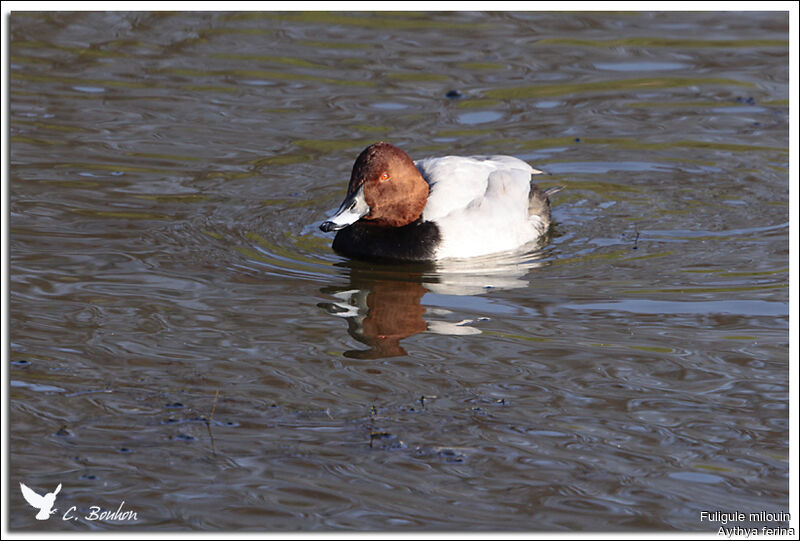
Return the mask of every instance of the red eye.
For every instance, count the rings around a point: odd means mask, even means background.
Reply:
[[[389,177],[388,173],[384,172],[380,177],[380,180],[382,181],[386,181],[390,178]]]

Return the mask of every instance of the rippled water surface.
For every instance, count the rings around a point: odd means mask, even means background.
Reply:
[[[788,99],[788,15],[781,13],[16,13],[10,16],[10,209],[9,524],[12,529],[119,530],[717,530],[719,524],[701,520],[701,511],[788,512]],[[510,154],[546,171],[541,186],[566,186],[554,199],[555,226],[547,242],[526,252],[432,266],[372,265],[338,257],[318,225],[341,201],[355,156],[378,139],[399,145],[415,158],[446,154]],[[42,493],[62,484],[51,520],[39,522],[17,488],[19,481]],[[86,521],[91,506],[115,511],[122,501],[137,521]],[[78,520],[61,520],[71,507]]]

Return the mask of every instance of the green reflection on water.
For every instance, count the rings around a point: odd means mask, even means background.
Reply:
[[[54,61],[50,59],[46,59],[37,57],[17,55],[12,53],[10,56],[10,63],[15,64],[52,64]]]
[[[630,249],[621,249],[609,252],[588,254],[584,256],[577,257],[556,259],[552,261],[551,265],[561,265],[602,260],[616,260],[620,259],[624,256],[630,254]]]
[[[210,200],[210,197],[206,195],[196,194],[132,194],[132,197],[140,199],[157,201],[160,202],[167,202],[192,203]]]
[[[294,250],[290,250],[272,242],[266,238],[254,232],[248,232],[244,236],[250,241],[264,249],[267,253],[257,251],[241,246],[234,246],[233,248],[249,257],[273,264],[283,268],[288,268],[301,271],[307,271],[310,269],[309,265],[315,267],[322,265],[331,267],[331,263],[306,256]],[[286,236],[291,240],[299,238],[287,233]]]
[[[417,81],[421,82],[430,81],[437,81],[450,80],[451,78],[447,76],[439,74],[434,74],[419,72],[407,72],[405,73],[391,73],[387,75],[391,79],[402,81]]]
[[[89,79],[66,77],[60,76],[38,75],[26,74],[12,71],[9,78],[13,79],[37,82],[48,82],[61,84],[87,86],[88,85],[128,88],[149,88],[157,85],[149,81],[148,83],[124,81]]]
[[[691,108],[714,107],[714,108],[731,107],[735,107],[750,106],[748,104],[731,101],[701,101],[691,102],[685,101],[667,102],[643,102],[639,102],[627,103],[626,106],[632,108],[665,108],[669,107],[676,108],[684,107]],[[788,100],[766,100],[753,104],[753,106],[788,106]]]
[[[266,199],[259,201],[259,206],[270,207],[276,207],[279,209],[286,209],[310,207],[318,203],[326,201],[330,198],[327,197],[313,199],[294,199],[278,198]]]
[[[766,290],[788,288],[788,283],[771,285],[760,285],[729,287],[683,287],[655,289],[646,289],[624,290],[620,291],[621,294],[638,294],[661,293],[667,293],[671,294],[678,293],[686,293],[690,294],[703,293],[738,292]]]
[[[323,140],[301,139],[299,140],[294,140],[293,143],[301,148],[308,149],[325,153],[337,152],[355,148],[363,148],[373,143],[374,139],[346,140]]]
[[[102,186],[103,184],[99,182],[84,180],[42,180],[41,182],[45,184],[54,186],[58,187],[77,188],[77,189],[94,188]]]
[[[62,51],[80,56],[97,57],[126,57],[131,56],[126,53],[104,50],[103,49],[79,47],[70,47],[42,41],[36,41],[14,40],[11,44],[15,50],[21,48],[52,50]]]
[[[136,172],[159,173],[172,173],[173,171],[169,169],[149,168],[112,164],[97,164],[75,163],[58,163],[52,165],[52,167],[62,169],[66,168],[75,169],[79,169],[100,170],[116,172]]]
[[[644,89],[648,90],[680,87],[713,85],[755,87],[755,84],[732,79],[718,78],[694,78],[658,77],[652,78],[618,79],[613,80],[582,83],[544,84],[540,85],[490,89],[485,92],[486,97],[501,99],[518,99],[560,96],[602,91],[619,91]]]
[[[230,87],[207,85],[183,85],[179,87],[182,90],[186,90],[194,92],[208,92],[217,93],[222,92],[235,93],[240,92],[240,89],[235,87]]]
[[[392,131],[392,128],[386,126],[372,125],[364,125],[358,124],[352,126],[352,128],[361,131],[368,132],[373,133],[371,132],[378,133],[386,133]]]
[[[471,109],[484,107],[489,108],[501,103],[501,100],[491,99],[466,99],[458,102],[457,107]]]
[[[287,232],[286,236],[292,240],[294,245],[308,252],[317,253],[325,250],[330,249],[331,239],[321,238],[314,235],[297,235]]]
[[[459,67],[470,70],[488,70],[505,69],[509,67],[504,64],[499,63],[483,62],[463,62],[456,64]]]
[[[114,218],[130,220],[140,220],[144,219],[159,220],[171,220],[171,217],[161,214],[146,212],[124,211],[106,211],[83,209],[70,209],[70,212],[82,215],[100,218]]]
[[[728,40],[675,39],[644,37],[632,37],[630,38],[621,38],[610,40],[589,40],[569,38],[546,38],[538,40],[535,45],[548,44],[595,47],[613,47],[626,46],[649,47],[710,48],[761,48],[765,47],[774,48],[789,48],[789,41],[772,39],[750,39]]]
[[[697,464],[693,466],[697,469],[712,471],[721,472],[729,472],[733,470],[724,467],[702,464]]]
[[[787,267],[786,267],[772,271],[756,271],[748,272],[713,269],[683,269],[679,272],[690,273],[713,274],[735,277],[762,276],[770,276],[778,274],[784,274],[789,272],[789,268]]]
[[[287,22],[329,25],[358,26],[374,30],[386,30],[453,29],[469,30],[473,31],[480,28],[486,28],[491,25],[472,22],[466,22],[462,23],[415,18],[412,13],[404,13],[399,17],[390,17],[385,14],[361,14],[357,15],[334,12],[326,12],[310,11],[308,12],[280,13],[270,12],[262,13],[252,12],[235,14],[230,19],[256,19],[265,18]]]
[[[234,28],[226,27],[224,28],[216,28],[204,30],[200,33],[201,37],[187,40],[182,43],[191,43],[205,41],[207,36],[222,35],[269,35],[274,34],[274,31],[270,29],[252,28]]]
[[[66,142],[58,140],[54,141],[23,136],[16,135],[9,137],[10,141],[18,143],[25,143],[37,146],[50,146],[62,144]]]
[[[298,58],[279,56],[274,56],[258,54],[243,54],[221,53],[215,53],[210,56],[214,58],[229,59],[246,60],[269,63],[277,63],[290,65],[298,67],[319,68],[330,69],[323,65]]]
[[[186,161],[202,161],[205,159],[200,157],[194,156],[190,156],[166,154],[155,153],[135,152],[127,152],[123,155],[129,156],[151,158],[168,160],[181,162]]]
[[[69,126],[38,121],[18,119],[14,119],[13,124],[16,125],[30,125],[37,129],[41,129],[64,132],[88,132],[88,129],[83,127]]]
[[[642,346],[626,345],[625,347],[632,349],[650,352],[663,353],[673,353],[675,352],[674,348],[651,346]]]
[[[462,129],[442,130],[438,131],[436,135],[439,137],[470,136],[475,135],[480,135],[493,133],[497,131],[495,128],[464,128]]]
[[[496,336],[504,338],[508,338],[516,340],[520,340],[532,342],[551,342],[551,339],[539,337],[528,336],[516,334],[487,330],[483,330],[481,334],[492,336]]]
[[[337,79],[326,77],[286,72],[267,70],[203,70],[184,68],[165,68],[163,69],[154,70],[154,73],[159,73],[184,76],[189,77],[213,77],[224,76],[245,77],[255,79],[278,80],[299,80],[312,81],[331,84],[351,86],[375,86],[375,82],[369,81],[346,79]],[[155,84],[143,85],[146,86],[156,86]],[[81,84],[88,84],[84,80]]]
[[[373,44],[363,43],[341,42],[332,42],[318,41],[302,40],[296,42],[297,44],[313,48],[320,48],[325,49],[329,48],[348,49],[360,49],[373,47]]]
[[[261,167],[269,165],[287,165],[306,162],[313,159],[312,155],[304,154],[284,154],[257,159],[250,162],[257,167]]]
[[[626,262],[640,260],[656,258],[669,256],[674,255],[675,251],[665,251],[641,256],[633,257],[622,259],[619,261]]]
[[[765,151],[783,153],[789,153],[788,147],[777,147],[743,144],[724,143],[720,142],[684,140],[653,143],[648,143],[632,138],[615,138],[611,137],[603,138],[581,138],[580,143],[576,142],[574,137],[561,137],[559,138],[550,138],[526,140],[515,138],[489,139],[483,143],[488,146],[494,145],[506,148],[513,146],[519,149],[539,149],[577,145],[606,145],[616,148],[632,150],[659,150],[673,148],[692,148],[742,152]],[[460,133],[455,131],[440,132],[440,135]],[[481,132],[469,132],[465,130],[460,134],[477,133]]]
[[[555,177],[550,176],[547,181],[558,179],[558,183],[565,185],[567,189],[576,189],[592,191],[596,193],[605,195],[618,194],[621,192],[636,193],[642,193],[642,189],[635,187],[616,183],[595,181],[591,182],[572,181],[563,179],[559,177]]]

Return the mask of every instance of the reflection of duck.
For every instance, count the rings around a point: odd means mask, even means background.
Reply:
[[[380,358],[406,355],[408,353],[400,346],[400,340],[428,329],[423,316],[426,310],[421,304],[421,298],[427,291],[419,282],[392,280],[366,280],[359,284],[360,289],[341,291],[333,295],[338,299],[336,303],[320,305],[336,315],[348,318],[348,332],[355,338],[369,346],[371,350],[346,352],[345,356],[356,358]]]
[[[459,295],[478,295],[491,290],[524,287],[529,283],[521,277],[542,263],[533,256],[524,261],[507,259],[480,260],[485,266],[477,268],[457,265],[431,267],[426,273],[416,269],[407,272],[351,266],[349,287],[323,288],[323,293],[333,296],[333,302],[318,304],[332,315],[347,318],[349,334],[371,349],[348,351],[343,354],[350,358],[372,359],[408,355],[399,341],[421,332],[452,335],[480,334],[481,330],[471,325],[483,317],[478,316],[456,322],[433,318],[444,318],[451,313],[443,308],[427,309],[422,303],[423,297],[429,293],[446,296]]]
[[[509,156],[485,156],[428,158],[414,162],[404,151],[388,143],[380,142],[371,145],[359,155],[353,167],[347,195],[336,214],[319,226],[324,232],[337,231],[332,247],[339,253],[353,258],[405,261],[425,261],[473,257],[517,249],[544,236],[551,224],[549,196],[560,188],[543,191],[531,183],[531,175],[542,173],[523,161]]]

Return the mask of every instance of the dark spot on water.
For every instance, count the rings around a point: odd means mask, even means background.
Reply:
[[[439,452],[439,456],[445,460],[449,463],[463,463],[465,459],[464,455],[455,451],[451,449],[443,449]]]
[[[166,418],[162,423],[163,424],[171,424],[179,422],[179,419],[177,419],[173,417],[168,417],[170,418]]]
[[[29,361],[25,360],[18,360],[16,361],[11,361],[11,364],[15,366],[28,366],[32,364]]]
[[[196,438],[190,435],[184,433],[180,433],[176,435],[175,435],[173,439],[177,439],[185,441],[195,441]]]
[[[117,450],[121,453],[128,453],[132,452],[132,450],[126,447],[122,447]]]
[[[65,427],[61,427],[54,435],[60,437],[73,437],[74,435],[72,432]]]
[[[178,402],[174,402],[165,405],[166,408],[183,408],[184,406],[182,403]]]
[[[454,89],[449,91],[444,96],[450,99],[455,99],[463,97],[463,94],[459,91]]]
[[[752,125],[756,127],[760,127],[761,125],[761,123],[759,122],[753,122],[753,124]]]
[[[81,476],[80,479],[91,480],[95,480],[98,478],[94,475],[90,474],[85,474]]]
[[[581,139],[579,137],[575,137],[577,138],[574,138],[574,142],[579,143],[581,142]]]

